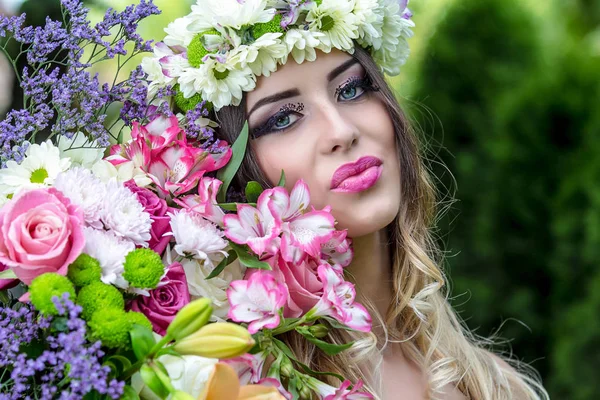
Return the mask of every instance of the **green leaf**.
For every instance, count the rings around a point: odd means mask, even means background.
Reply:
[[[271,266],[267,263],[259,260],[256,256],[252,255],[247,251],[245,247],[235,243],[231,242],[230,241],[230,245],[235,252],[236,252],[241,264],[249,268],[269,270],[272,270]]]
[[[225,167],[221,169],[217,172],[217,179],[221,180],[223,183],[217,196],[217,201],[220,203],[224,203],[226,199],[226,193],[245,156],[248,140],[248,122],[246,121],[238,137],[231,147],[232,151],[232,157]]]
[[[131,342],[133,351],[138,360],[145,358],[150,352],[156,342],[151,330],[144,326],[135,323],[130,331]]]
[[[230,264],[238,258],[237,252],[233,251],[228,254],[228,257],[224,258],[213,270],[209,275],[205,278],[206,280],[211,279],[217,276],[224,270],[226,266]]]
[[[14,271],[10,269],[3,270],[5,271],[0,272],[0,279],[16,279],[17,277],[14,272]]]
[[[356,330],[349,327],[340,323],[336,320],[332,318],[328,317],[321,317],[321,319],[323,319],[327,321],[333,328],[346,330],[349,331],[356,331]]]
[[[262,192],[263,190],[262,186],[257,182],[255,181],[251,181],[246,184],[245,192],[246,200],[253,203],[257,202],[258,198]]]
[[[229,211],[237,211],[237,205],[240,204],[246,204],[251,206],[256,207],[256,203],[254,202],[251,202],[247,203],[217,203],[217,207],[218,206],[223,209]]]
[[[339,382],[343,382],[345,378],[339,374],[328,372],[323,372],[315,371],[311,369],[306,365],[299,361],[293,354],[289,348],[285,343],[278,339],[272,338],[273,343],[289,358],[295,362],[302,367],[305,372],[314,376],[318,376],[322,375],[327,376],[331,376],[335,377],[341,381]]]
[[[282,169],[279,181],[277,185],[279,187],[284,187],[285,185],[286,180],[284,170]]]
[[[169,392],[161,380],[153,369],[148,364],[144,364],[140,369],[140,375],[145,385],[161,399],[165,399],[169,394]]]
[[[163,355],[169,355],[179,357],[181,357],[181,354],[176,351],[171,347],[167,347],[160,349],[156,354],[156,358],[157,358]]]
[[[339,345],[326,342],[317,338],[310,332],[308,327],[304,326],[296,326],[296,331],[303,335],[308,341],[314,344],[319,348],[329,355],[335,355],[351,347],[354,342]]]
[[[126,357],[119,355],[112,355],[102,364],[109,366],[114,373],[114,376],[117,377],[121,375],[125,370],[129,369],[132,365],[131,361]]]
[[[140,398],[138,394],[132,386],[127,385],[125,386],[124,387],[123,394],[120,399],[123,400],[139,400]]]

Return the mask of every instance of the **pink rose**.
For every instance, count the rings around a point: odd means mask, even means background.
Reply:
[[[149,296],[139,296],[134,299],[130,305],[131,310],[143,313],[149,319],[153,326],[153,330],[160,335],[165,335],[168,326],[181,308],[190,302],[190,296],[184,270],[180,263],[173,263],[169,268],[167,273],[163,280],[159,285],[162,285],[151,291]]]
[[[12,287],[18,284],[19,280],[17,279],[0,279],[0,290],[7,289]],[[5,265],[1,263],[0,264],[0,272],[2,272],[10,268]]]
[[[164,251],[172,236],[164,236],[165,233],[171,232],[170,221],[170,217],[165,214],[168,212],[173,212],[172,208],[168,206],[165,200],[158,197],[155,193],[150,190],[137,186],[133,180],[125,182],[125,186],[137,196],[138,200],[150,215],[152,220],[152,224],[150,233],[151,237],[149,244],[149,248],[160,254]]]
[[[323,284],[319,278],[317,272],[318,265],[316,261],[310,257],[299,263],[287,262],[280,256],[274,256],[267,260],[273,269],[272,272],[278,281],[283,283],[287,286],[289,293],[286,304],[284,308],[284,317],[289,318],[297,318],[309,311],[318,302],[322,295],[323,291]],[[246,279],[258,270],[252,269],[248,269],[245,278]]]
[[[0,262],[5,264],[12,269],[20,280],[29,285],[34,278],[46,272],[53,272],[66,275],[68,267],[81,253],[85,243],[83,231],[84,220],[82,212],[57,190],[52,188],[25,191],[18,194],[0,210]]]

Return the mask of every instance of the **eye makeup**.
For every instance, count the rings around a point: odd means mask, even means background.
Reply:
[[[341,93],[345,91],[360,88],[364,90],[364,92],[357,96],[350,99],[346,99],[346,101],[350,101],[358,98],[362,96],[365,92],[374,91],[378,91],[380,88],[373,84],[369,76],[365,75],[364,77],[354,76],[350,77],[335,90],[335,97],[338,98]]]
[[[272,132],[279,132],[284,131],[294,125],[295,121],[291,122],[289,121],[291,116],[298,117],[298,120],[302,115],[299,113],[305,109],[304,103],[299,102],[297,103],[289,103],[281,107],[279,111],[266,120],[267,121],[261,124],[256,128],[252,129],[251,134],[253,138],[257,138],[265,134]],[[280,125],[287,123],[285,126]]]

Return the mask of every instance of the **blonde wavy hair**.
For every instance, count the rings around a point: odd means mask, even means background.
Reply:
[[[373,333],[367,334],[337,330],[331,330],[325,340],[335,343],[355,342],[352,348],[335,356],[328,356],[293,331],[282,336],[299,360],[314,370],[335,372],[351,380],[363,380],[371,393],[377,398],[382,398],[382,381],[373,373],[382,362],[382,351],[388,342],[401,342],[404,354],[427,375],[429,398],[436,398],[448,384],[453,385],[469,399],[484,400],[540,400],[549,398],[534,370],[527,365],[500,355],[495,355],[489,350],[494,343],[493,339],[484,339],[476,336],[467,329],[449,303],[445,277],[441,267],[443,256],[431,234],[437,215],[436,191],[423,161],[422,149],[418,145],[417,137],[380,70],[366,50],[357,45],[353,55],[364,68],[378,90],[377,94],[385,104],[395,126],[398,154],[402,175],[401,188],[403,201],[396,219],[386,228],[390,242],[394,299],[385,316],[380,315],[368,299],[360,299],[368,308],[375,321],[379,320],[385,333],[385,339],[382,344]],[[221,137],[232,144],[245,121],[245,101],[239,106],[222,108],[215,117],[219,121]],[[255,155],[250,147],[232,186],[242,189],[249,180],[259,181],[264,187],[271,187],[273,183],[267,182],[257,163]],[[330,381],[334,386],[340,382]]]

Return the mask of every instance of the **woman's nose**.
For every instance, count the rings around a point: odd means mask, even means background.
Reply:
[[[319,128],[321,141],[321,150],[325,153],[343,152],[347,151],[357,143],[360,135],[358,128],[347,113],[342,112],[337,104],[329,104],[320,106],[319,110],[321,125]]]

